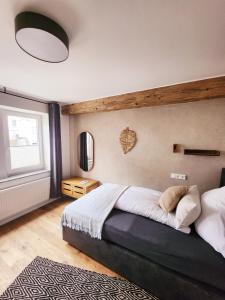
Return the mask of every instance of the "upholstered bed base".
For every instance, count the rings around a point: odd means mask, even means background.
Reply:
[[[86,234],[67,227],[63,227],[63,239],[84,253],[131,281],[163,300],[225,300],[225,293],[207,285],[188,278],[155,263],[129,250],[107,241],[94,239],[90,237]]]

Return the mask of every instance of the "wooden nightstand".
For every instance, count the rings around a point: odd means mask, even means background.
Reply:
[[[99,182],[95,180],[84,178],[78,177],[74,177],[76,178],[72,178],[65,180],[62,181],[62,194],[75,198],[79,198],[91,191],[99,186]]]

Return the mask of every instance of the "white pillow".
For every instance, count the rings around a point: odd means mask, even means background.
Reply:
[[[192,224],[199,216],[201,212],[200,196],[199,191],[197,185],[189,187],[187,194],[183,197],[182,197],[177,206],[175,216],[176,222],[176,226],[177,228],[186,227]]]
[[[131,186],[123,193],[116,203],[115,208],[132,213],[146,217],[156,221],[167,225],[176,229],[175,218],[175,213],[168,213],[161,209],[159,205],[159,199],[161,192],[146,188]],[[183,227],[179,229],[177,229],[185,233],[190,233],[190,227]]]
[[[215,189],[204,193],[201,198],[202,213],[199,218],[195,223],[195,227],[198,234],[207,242],[217,251],[220,252],[225,258],[225,187]]]

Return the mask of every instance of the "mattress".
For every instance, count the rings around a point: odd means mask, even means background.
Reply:
[[[144,217],[114,209],[105,222],[102,234],[102,238],[121,246],[147,258],[156,263],[196,280],[225,291],[225,261],[221,254],[217,253],[212,247],[203,240],[194,232],[188,235],[184,234],[165,225],[151,220]]]

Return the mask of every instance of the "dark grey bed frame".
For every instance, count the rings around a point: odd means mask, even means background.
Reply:
[[[84,233],[71,229],[67,227],[63,227],[63,239],[84,253],[131,281],[156,296],[161,300],[225,300],[225,293],[222,291],[178,273],[160,265],[144,257],[122,247],[107,241],[94,239]],[[221,186],[225,184],[225,169],[224,169],[221,177]]]

